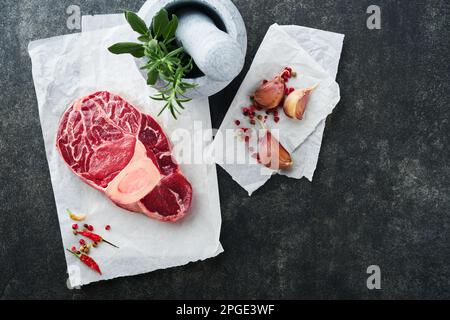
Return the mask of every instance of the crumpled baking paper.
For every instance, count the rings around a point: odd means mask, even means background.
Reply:
[[[267,127],[273,131],[281,143],[291,154],[295,164],[291,170],[277,172],[286,176],[299,179],[305,177],[312,180],[317,163],[326,119],[340,100],[339,85],[335,82],[343,41],[345,35],[299,26],[281,26],[275,23],[269,29],[237,94],[233,101],[217,134],[213,144],[215,161],[225,169],[239,185],[243,187],[250,195],[256,190],[266,183],[275,172],[262,166],[253,158],[241,139],[226,139],[225,136],[237,128],[234,120],[239,120],[242,127],[252,127],[242,113],[242,107],[248,107],[251,103],[249,97],[255,90],[262,79],[271,79],[286,66],[291,66],[298,74],[297,78],[293,78],[287,83],[288,87],[302,88],[318,85],[311,95],[303,120],[299,121],[290,119],[280,110],[280,122],[275,124],[271,115],[266,123]],[[246,163],[238,162],[238,159],[244,159]]]
[[[223,251],[220,241],[221,215],[216,170],[215,166],[204,162],[180,165],[193,187],[193,201],[190,215],[178,223],[165,223],[150,219],[141,214],[131,213],[115,206],[106,196],[88,186],[70,171],[59,155],[55,146],[56,133],[61,115],[75,99],[99,90],[108,90],[121,96],[142,111],[155,116],[163,105],[149,98],[154,92],[149,88],[137,69],[132,57],[125,55],[113,55],[106,49],[112,44],[123,41],[135,41],[136,36],[127,25],[34,41],[29,44],[29,51],[32,61],[32,69],[46,151],[64,248],[70,248],[78,243],[78,238],[72,234],[71,226],[74,222],[69,219],[65,209],[69,208],[76,213],[89,215],[86,222],[95,226],[95,230],[106,239],[121,248],[117,249],[103,243],[91,251],[91,255],[99,264],[104,275],[99,275],[85,266],[69,252],[65,251],[70,283],[74,287],[97,281],[144,273],[159,269],[182,265],[216,256]],[[157,119],[162,125],[177,150],[176,156],[190,151],[194,140],[188,141],[181,139],[180,131],[193,137],[199,126],[206,129],[211,128],[208,100],[204,99],[188,102],[185,110],[177,122],[166,113]],[[212,133],[203,132],[201,149],[212,141]],[[105,231],[105,225],[111,225],[111,231]]]

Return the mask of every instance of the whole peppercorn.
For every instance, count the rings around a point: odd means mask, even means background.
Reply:
[[[86,253],[86,254],[89,253],[89,247],[87,245],[83,245],[80,247],[80,251]]]

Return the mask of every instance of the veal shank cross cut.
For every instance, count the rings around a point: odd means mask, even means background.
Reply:
[[[171,155],[171,144],[159,124],[150,116],[141,112],[120,97],[104,90],[77,100],[63,114],[58,130],[56,145],[63,159],[75,174],[92,187],[104,193],[117,205],[130,211],[143,213],[149,217],[164,221],[174,222],[185,216],[191,206],[192,188]]]

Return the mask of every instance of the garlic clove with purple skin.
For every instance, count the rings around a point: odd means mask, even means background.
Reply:
[[[278,107],[282,101],[285,95],[285,82],[283,78],[279,75],[272,80],[262,83],[254,93],[254,100],[257,105],[264,109],[269,110]]]
[[[268,129],[261,129],[258,135],[258,162],[271,169],[276,170],[287,170],[291,168],[293,164],[292,158],[290,154],[272,134]]]
[[[305,111],[309,100],[310,95],[317,85],[309,88],[296,90],[289,94],[285,100],[283,108],[286,115],[291,118],[299,120],[302,120]]]

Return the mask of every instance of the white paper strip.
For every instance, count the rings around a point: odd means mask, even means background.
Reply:
[[[64,247],[69,248],[77,244],[77,238],[71,232],[72,222],[66,212],[66,208],[71,208],[75,212],[88,214],[88,223],[97,226],[99,233],[104,235],[110,241],[120,246],[119,250],[104,244],[92,251],[91,255],[100,265],[103,272],[102,277],[81,264],[75,257],[66,252],[71,286],[82,285],[97,281],[138,274],[180,265],[213,257],[223,251],[219,241],[221,221],[216,172],[214,166],[203,164],[183,164],[181,168],[194,187],[193,203],[190,215],[179,223],[171,224],[152,220],[140,214],[134,214],[116,207],[102,194],[86,185],[68,169],[56,151],[55,142],[57,127],[63,111],[77,98],[99,90],[108,90],[121,96],[144,112],[156,115],[162,105],[149,99],[149,95],[153,94],[136,68],[132,58],[124,55],[119,56],[108,53],[107,48],[114,43],[121,41],[132,41],[135,37],[127,25],[117,27],[35,41],[28,46],[33,66],[33,76],[38,102],[39,112]],[[180,129],[193,135],[196,121],[206,128],[211,127],[209,116],[209,106],[206,99],[188,103],[186,110],[177,122],[168,115],[158,118],[178,149],[191,151],[194,140],[177,142],[173,135],[176,129]],[[106,234],[102,226],[111,225],[112,230]],[[210,134],[204,141],[203,148],[211,138]]]
[[[320,84],[313,93],[303,120],[297,121],[288,118],[280,110],[280,121],[277,125],[269,118],[267,124],[270,129],[279,129],[279,140],[291,153],[294,160],[294,166],[291,170],[279,173],[298,179],[305,176],[311,181],[317,164],[326,118],[332,111],[340,99],[339,88],[335,81],[344,35],[298,26],[281,26],[274,24],[269,29],[237,94],[219,130],[219,138],[213,143],[216,150],[216,160],[232,177],[239,184],[251,195],[255,190],[264,185],[274,172],[263,167],[250,159],[250,164],[241,165],[227,160],[218,150],[226,150],[227,154],[233,153],[238,154],[246,150],[238,142],[236,146],[223,142],[222,138],[227,130],[236,129],[235,120],[239,120],[246,125],[246,119],[241,116],[242,108],[250,104],[249,97],[254,91],[262,79],[270,79],[285,66],[291,66],[298,72],[299,76],[289,81],[288,87],[305,88],[312,85]],[[250,158],[246,153],[245,158]]]

